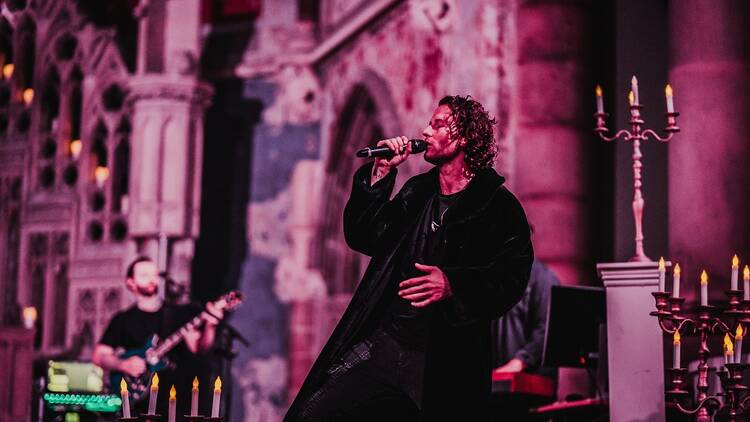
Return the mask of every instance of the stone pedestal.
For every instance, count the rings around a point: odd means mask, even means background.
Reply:
[[[645,263],[628,262],[624,263],[597,263],[597,271],[606,290],[609,388],[610,420],[620,422],[629,421],[658,422],[665,421],[664,378],[664,371],[662,345],[662,334],[656,319],[648,314],[654,309],[654,300],[650,292],[658,289],[658,263]]]

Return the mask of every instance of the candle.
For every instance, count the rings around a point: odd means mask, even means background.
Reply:
[[[603,93],[602,89],[600,85],[597,85],[595,89],[597,113],[602,113],[604,112],[603,105]]]
[[[743,289],[744,287],[743,298],[745,300],[750,300],[750,269],[747,264],[743,270]]]
[[[628,95],[628,101],[630,106],[633,106],[635,102],[633,91],[630,91]]]
[[[673,368],[680,368],[680,340],[681,338],[678,330],[676,330],[673,337]]]
[[[127,384],[124,379],[121,379],[120,384],[122,404],[122,408],[123,418],[131,418],[129,399],[129,394],[127,388]]]
[[[731,273],[730,290],[737,290],[738,288],[738,278],[739,260],[736,254],[735,254],[732,259]]]
[[[218,418],[219,416],[220,399],[221,393],[221,387],[222,385],[220,377],[217,377],[214,388],[212,407],[211,418]]]
[[[191,411],[190,416],[198,416],[199,396],[199,382],[196,375],[193,381],[192,387],[191,406]]]
[[[674,268],[673,275],[673,296],[674,298],[678,298],[680,294],[680,284],[681,270],[679,264],[676,264]]]
[[[23,326],[27,329],[31,330],[30,329],[34,328],[36,320],[38,316],[37,309],[33,306],[28,306],[23,308],[22,313]]]
[[[176,390],[173,384],[169,392],[169,396],[168,417],[168,422],[175,422],[176,418]]]
[[[700,283],[700,292],[701,306],[707,306],[707,295],[708,277],[707,273],[704,269],[701,274]]]
[[[95,183],[98,188],[102,189],[105,183],[110,175],[110,170],[105,166],[96,166],[94,173]]]
[[[664,292],[665,290],[665,262],[663,257],[660,257],[658,264],[658,271],[659,275],[658,282],[658,291],[660,292]]]
[[[672,113],[674,112],[673,91],[672,87],[668,83],[665,88],[666,101],[667,107],[667,111],[668,113]]]
[[[2,73],[5,78],[5,79],[9,79],[12,77],[14,70],[14,64],[10,63],[9,64],[5,64],[2,68]]]
[[[734,346],[733,348],[732,342],[728,333],[726,333],[724,337],[724,346],[725,364],[729,364],[734,363]]]
[[[735,335],[734,350],[734,363],[741,363],[742,345],[743,334],[743,330],[741,324],[738,324]]]
[[[34,96],[34,90],[31,88],[27,88],[23,90],[22,95],[22,99],[25,105],[29,106],[33,100]]]
[[[632,104],[638,105],[639,103],[639,98],[638,83],[637,79],[634,75],[631,80],[631,91],[633,92],[634,100]]]
[[[152,415],[156,414],[156,406],[158,393],[159,379],[157,372],[153,374],[150,389],[148,409],[148,414]]]

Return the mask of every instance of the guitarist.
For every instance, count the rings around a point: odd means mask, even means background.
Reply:
[[[119,372],[135,377],[142,375],[147,371],[147,365],[143,357],[133,356],[126,358],[119,358],[120,349],[127,350],[141,348],[156,334],[160,338],[164,338],[179,328],[201,311],[188,305],[165,305],[159,294],[160,280],[156,264],[148,257],[141,256],[137,258],[128,266],[125,280],[127,289],[134,293],[137,301],[133,306],[114,315],[93,353],[93,362],[106,370]],[[199,375],[200,363],[197,355],[210,349],[213,344],[218,319],[208,315],[199,329],[193,329],[185,334],[184,342],[173,349],[167,356],[173,365],[158,372],[160,380],[157,412],[166,416],[166,409],[168,402],[168,391],[173,383],[177,391],[177,397],[182,397],[179,406],[188,408],[188,398],[193,377]],[[134,414],[146,413],[148,400],[141,400],[138,404],[132,403]],[[223,318],[223,311],[208,303],[206,310],[211,314],[219,318]],[[119,391],[119,386],[110,386],[113,391]]]

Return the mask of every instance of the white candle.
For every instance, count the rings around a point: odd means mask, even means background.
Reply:
[[[729,364],[734,363],[734,349],[732,343],[732,342],[728,333],[726,333],[724,339],[724,346],[725,364]]]
[[[660,292],[664,292],[665,290],[665,262],[663,257],[660,257],[658,264],[658,291]]]
[[[733,257],[732,262],[731,273],[730,290],[737,290],[738,288],[738,278],[739,264],[739,260],[736,254]]]
[[[122,408],[123,418],[131,418],[129,399],[129,394],[127,389],[127,385],[124,379],[121,379],[120,384],[122,404]]]
[[[193,381],[192,389],[191,404],[191,412],[190,416],[198,416],[199,396],[199,382],[196,375]]]
[[[750,300],[750,269],[747,264],[743,269],[743,299],[746,300]]]
[[[597,113],[602,113],[604,112],[603,105],[603,92],[601,86],[597,85],[595,91],[596,97],[596,101]]]
[[[703,270],[701,274],[700,289],[700,294],[701,306],[707,306],[707,296],[708,276],[705,270]]]
[[[632,104],[637,105],[639,104],[639,100],[638,81],[637,79],[634,75],[631,80],[631,91],[633,92],[633,96],[634,100]]]
[[[680,368],[681,363],[680,354],[680,342],[681,338],[679,332],[680,331],[675,331],[673,338],[673,368]]]
[[[741,325],[738,325],[735,335],[734,350],[734,363],[741,363],[742,346],[743,334],[744,334]]]
[[[156,414],[156,408],[158,392],[159,380],[157,373],[153,374],[150,389],[148,409],[148,414],[152,415]]]
[[[672,87],[668,84],[667,83],[665,90],[666,97],[667,111],[668,113],[672,113],[674,112],[673,91]]]
[[[211,417],[215,418],[219,417],[220,397],[221,395],[221,387],[222,385],[220,377],[216,378],[213,396],[212,408]]]
[[[172,385],[169,394],[168,418],[168,422],[175,422],[176,418],[176,391],[174,385]]]
[[[676,264],[673,273],[673,297],[676,298],[680,297],[680,284],[681,270],[679,264]]]

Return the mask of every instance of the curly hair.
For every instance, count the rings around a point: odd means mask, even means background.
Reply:
[[[450,129],[452,137],[458,136],[466,141],[464,152],[469,175],[473,176],[478,171],[492,166],[497,152],[497,148],[494,137],[493,127],[496,123],[495,119],[491,117],[481,104],[469,95],[465,96],[445,96],[439,101],[439,105],[447,105],[452,110],[453,122]]]

